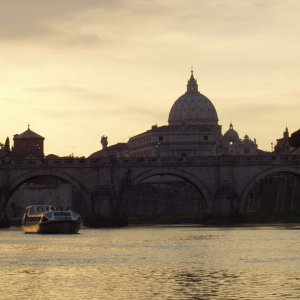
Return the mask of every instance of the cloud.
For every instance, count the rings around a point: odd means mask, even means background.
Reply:
[[[90,102],[93,102],[93,104],[100,103],[103,101],[109,101],[110,104],[120,102],[121,100],[119,95],[114,93],[109,93],[105,92],[100,88],[94,88],[90,86],[77,85],[59,84],[52,85],[38,86],[26,87],[22,88],[23,91],[39,95],[38,98],[42,101],[46,102],[50,99],[58,104],[60,101],[74,105],[80,103],[86,105]]]
[[[101,37],[98,35],[94,33],[89,33],[85,34],[80,34],[69,37],[71,38],[66,38],[64,41],[65,45],[72,46],[77,46],[89,48],[89,47],[100,46],[106,46],[109,44],[111,44],[111,41],[107,38]]]
[[[42,0],[13,0],[0,2],[0,43],[20,43],[24,46],[52,48],[58,53],[69,51],[95,52],[128,60],[138,58],[143,52],[143,60],[153,60],[153,52],[159,53],[160,57],[166,56],[167,63],[173,61],[178,53],[193,56],[198,49],[202,50],[202,55],[219,57],[220,48],[225,56],[233,52],[233,48],[239,48],[243,44],[244,49],[252,48],[260,44],[260,49],[273,42],[273,36],[281,35],[282,41],[291,35],[298,35],[298,15],[294,12],[300,9],[300,4],[295,0],[284,2],[275,0],[270,4],[263,1],[212,0],[208,1],[194,0],[186,0],[183,4],[182,0],[155,0],[151,1],[139,0]],[[254,57],[260,57],[258,52]]]
[[[122,1],[114,0],[110,1],[98,0],[66,0],[62,1],[58,0],[28,0],[24,1],[20,0],[13,0],[9,1],[0,1],[0,40],[16,40],[39,39],[41,40],[54,38],[64,34],[64,24],[68,24],[74,28],[78,29],[81,25],[79,16],[93,10],[103,10],[110,9],[115,6],[119,6]],[[94,35],[77,33],[85,39],[90,41],[95,39]]]
[[[22,103],[29,109],[35,111],[35,115],[43,116],[50,119],[61,120],[65,118],[72,120],[78,118],[104,118],[114,120],[121,117],[131,119],[134,117],[137,122],[149,119],[149,120],[166,119],[165,113],[161,111],[161,107],[155,106],[144,106],[142,102],[132,99],[128,100],[126,96],[115,93],[106,93],[100,88],[93,88],[89,86],[60,84],[61,85],[49,85],[23,88],[23,91],[30,94],[25,99],[21,99]],[[35,101],[29,96],[33,94],[38,94],[34,97]]]
[[[300,105],[294,102],[290,102],[284,101],[285,102],[276,103],[256,102],[240,104],[231,104],[230,107],[227,107],[224,109],[229,110],[235,114],[236,113],[242,113],[249,114],[253,116],[253,114],[260,115],[265,115],[270,112],[275,113],[279,111],[288,111],[298,109],[300,109]]]
[[[66,118],[70,120],[81,118],[81,119],[100,118],[112,121],[113,120],[120,119],[120,117],[128,122],[133,119],[138,123],[142,120],[146,122],[147,118],[153,123],[155,119],[160,118],[165,118],[166,116],[159,109],[151,108],[140,107],[128,105],[120,106],[98,105],[98,107],[94,105],[93,106],[89,106],[85,104],[80,105],[65,106],[54,108],[56,107],[45,107],[43,106],[35,107],[36,115],[46,117],[50,119],[62,120]]]
[[[54,93],[61,92],[76,93],[81,92],[79,93],[85,92],[89,89],[86,88],[78,85],[70,86],[72,85],[47,85],[43,86],[25,87],[23,89],[26,91],[41,93]]]

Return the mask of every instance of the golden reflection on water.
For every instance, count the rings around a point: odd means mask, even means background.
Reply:
[[[22,299],[189,299],[300,299],[300,231],[277,227],[235,228],[167,227],[137,227],[120,229],[83,229],[79,235],[24,235],[20,229],[0,230],[0,280],[1,300]]]

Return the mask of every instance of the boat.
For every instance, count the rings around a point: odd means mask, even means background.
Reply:
[[[73,234],[78,233],[81,227],[81,219],[80,215],[72,210],[68,209],[64,210],[62,209],[58,209],[51,205],[32,205],[27,207],[22,220],[22,228],[25,233],[52,233]]]

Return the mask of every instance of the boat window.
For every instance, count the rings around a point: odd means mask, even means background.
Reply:
[[[29,214],[34,214],[36,212],[35,207],[30,207],[29,212]]]
[[[67,211],[54,211],[54,216],[71,216],[71,213]]]

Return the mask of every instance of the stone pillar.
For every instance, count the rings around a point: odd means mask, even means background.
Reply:
[[[0,228],[5,228],[9,227],[9,220],[6,211],[6,206],[8,202],[8,190],[7,186],[3,186],[0,190]]]
[[[225,167],[220,167],[219,172],[219,176],[218,185],[215,197],[216,199],[216,205],[217,203],[216,211],[221,215],[228,215],[236,212],[238,208],[237,205],[238,203],[237,194],[234,187],[233,168],[230,166],[223,166]]]

